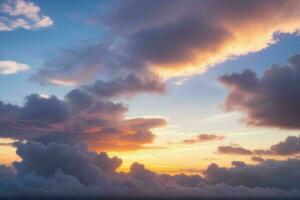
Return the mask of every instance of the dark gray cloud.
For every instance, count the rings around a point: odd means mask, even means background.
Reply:
[[[52,143],[46,145],[36,142],[16,143],[17,152],[21,159],[20,161],[16,161],[12,166],[0,166],[0,197],[7,197],[45,196],[58,197],[155,197],[264,197],[300,197],[299,172],[300,160],[274,161],[269,160],[257,165],[248,165],[237,161],[233,162],[233,167],[229,168],[223,168],[213,164],[208,167],[203,176],[194,175],[190,176],[182,174],[174,176],[170,175],[158,174],[147,169],[143,164],[133,163],[128,173],[120,173],[115,170],[123,163],[118,157],[109,158],[106,153],[99,153],[88,151],[87,146],[83,144],[71,145]]]
[[[298,53],[289,59],[289,64],[285,66],[273,65],[265,71],[261,78],[258,78],[255,73],[250,70],[246,70],[241,73],[234,73],[230,75],[225,75],[220,77],[220,81],[228,87],[230,91],[225,104],[226,111],[233,111],[235,110],[244,112],[246,115],[244,120],[248,125],[274,127],[288,129],[299,129],[300,119],[300,112],[299,105],[300,97],[299,93],[300,81],[300,55]]]
[[[48,98],[42,98],[38,95],[36,94],[32,94],[34,95],[27,96],[25,105],[21,108],[21,117],[20,115],[21,120],[28,121],[46,122],[49,123],[61,123],[67,121],[71,114],[69,109],[65,102],[60,100],[56,97],[52,96]]]
[[[200,134],[194,139],[186,139],[182,141],[183,143],[190,144],[200,143],[204,142],[217,141],[222,140],[226,137],[225,136],[221,136],[212,134]]]

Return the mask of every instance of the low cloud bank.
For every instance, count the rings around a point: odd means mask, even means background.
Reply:
[[[10,167],[4,166],[0,166],[0,196],[4,197],[25,196],[82,197],[98,197],[100,196],[111,197],[223,197],[300,197],[299,169],[300,167],[300,160],[274,161],[269,160],[264,161],[257,165],[248,165],[244,163],[236,161],[231,168],[224,168],[220,167],[215,164],[211,164],[205,171],[203,176],[197,175],[190,176],[182,174],[174,176],[156,173],[146,169],[144,165],[137,163],[132,164],[129,173],[120,173],[115,170],[121,165],[122,160],[116,157],[111,158],[105,153],[96,153],[88,150],[86,145],[82,144],[72,146],[65,144],[51,143],[47,145],[37,142],[28,142],[26,143],[16,143],[17,153],[21,158],[21,161],[15,162]]]

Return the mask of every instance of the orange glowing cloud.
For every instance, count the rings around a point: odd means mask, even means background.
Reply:
[[[147,48],[151,48],[155,42],[160,43],[160,46],[169,45],[170,59],[162,60],[150,58],[147,62],[147,66],[159,74],[163,77],[168,78],[176,76],[187,76],[205,72],[208,68],[233,58],[262,50],[277,42],[276,35],[281,34],[289,34],[298,33],[300,29],[300,12],[299,14],[300,5],[299,1],[255,1],[243,2],[223,1],[223,3],[219,1],[212,1],[219,3],[214,5],[207,5],[207,10],[205,15],[201,14],[188,26],[189,21],[185,20],[176,22],[172,25],[166,25],[156,28],[159,30],[157,34],[168,32],[160,38],[152,36],[156,34],[153,27],[150,31],[153,35],[149,33],[145,34],[149,38],[146,44],[149,44]],[[204,22],[209,21],[209,26]],[[156,50],[159,54],[159,49],[152,49]],[[172,54],[175,57],[171,58]]]
[[[209,68],[217,64],[233,58],[262,50],[277,42],[276,34],[291,34],[298,33],[300,28],[300,3],[296,0],[277,0],[263,1],[259,0],[243,1],[220,0],[202,1],[182,1],[178,0],[168,1],[157,1],[150,4],[145,1],[118,2],[104,15],[94,19],[95,23],[105,27],[107,36],[104,41],[85,45],[63,52],[55,58],[46,63],[46,66],[35,75],[35,79],[46,83],[53,78],[61,80],[70,80],[80,83],[95,78],[108,81],[121,80],[129,74],[133,74],[142,80],[149,81],[149,77],[157,75],[164,80],[156,79],[159,83],[168,78],[179,76],[189,76],[205,72]],[[135,17],[128,17],[128,13]],[[145,91],[149,91],[149,87]]]
[[[0,136],[3,138],[11,138],[19,140],[28,140],[39,141],[44,143],[57,142],[70,144],[74,144],[80,142],[86,142],[90,148],[99,151],[130,151],[144,148],[144,145],[151,144],[155,137],[152,129],[166,125],[166,120],[161,118],[138,118],[126,119],[123,114],[128,110],[122,103],[115,103],[107,100],[96,98],[85,91],[77,89],[68,93],[64,99],[58,99],[55,95],[45,98],[37,94],[33,94],[27,97],[24,106],[5,104],[0,101]]]

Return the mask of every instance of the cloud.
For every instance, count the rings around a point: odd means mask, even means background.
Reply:
[[[98,95],[102,98],[130,97],[138,93],[149,92],[162,94],[165,90],[165,85],[162,79],[158,77],[154,73],[150,72],[145,69],[133,69],[127,70],[126,68],[122,69],[122,66],[127,65],[134,65],[133,63],[129,64],[127,59],[118,61],[118,57],[126,57],[125,55],[121,54],[114,49],[106,49],[101,45],[84,45],[72,49],[68,49],[64,51],[58,56],[48,61],[42,69],[33,75],[32,79],[43,84],[51,84],[58,85],[73,86],[94,80],[93,77],[97,77],[97,80],[93,84],[82,86],[89,91]]]
[[[238,146],[222,146],[218,147],[218,152],[221,153],[230,154],[247,155],[264,155],[289,156],[296,155],[300,153],[300,136],[287,136],[284,141],[280,141],[279,143],[272,145],[269,148],[265,149],[257,149],[251,150]],[[253,156],[251,160],[259,162],[263,160],[262,158],[255,156]]]
[[[137,1],[133,0],[128,3],[120,3],[115,6],[112,12],[103,17],[98,20],[108,27],[116,36],[120,32],[126,37],[125,40],[128,44],[128,53],[147,63],[148,67],[160,73],[164,76],[169,76],[198,73],[204,70],[209,66],[223,61],[233,56],[243,55],[252,52],[258,51],[266,47],[275,42],[273,37],[275,32],[287,33],[291,33],[299,29],[299,23],[297,11],[292,9],[299,6],[298,1],[278,1],[268,2],[252,1],[245,3],[215,0],[208,2],[200,1],[196,2],[190,1],[168,1],[153,3],[149,3],[145,1]],[[125,17],[129,11],[133,17]],[[279,17],[274,17],[273,13],[277,13]]]
[[[41,10],[39,6],[38,6],[32,2],[24,0],[4,0],[0,5],[0,11],[1,15],[0,20],[0,31],[10,31],[21,28],[29,30],[32,29],[37,29],[52,26],[53,22],[51,18],[45,15],[41,14]]]
[[[274,127],[286,129],[299,129],[300,115],[298,107],[298,103],[300,99],[299,93],[300,79],[300,55],[298,53],[289,59],[289,64],[285,66],[273,65],[265,71],[261,78],[258,78],[255,73],[248,69],[241,73],[234,73],[230,75],[225,75],[220,77],[220,81],[229,88],[230,92],[225,103],[225,110],[230,112],[235,110],[243,112],[246,114],[244,120],[247,124],[255,126],[261,126]]]
[[[20,140],[33,140],[42,142],[46,144],[52,141],[56,141],[62,143],[73,144],[79,141],[84,141],[88,143],[91,148],[98,151],[103,150],[116,150],[121,151],[141,149],[144,144],[148,144],[152,142],[155,136],[151,130],[154,128],[164,126],[166,121],[160,118],[139,118],[125,119],[124,114],[128,109],[123,104],[110,101],[96,97],[86,91],[79,89],[75,89],[68,93],[64,99],[59,99],[55,96],[51,96],[46,98],[37,94],[28,95],[25,100],[25,104],[21,106],[6,104],[0,101],[0,136],[6,138],[12,138]]]
[[[83,144],[71,145],[52,143],[46,145],[36,142],[17,143],[17,153],[22,160],[13,163],[13,166],[0,166],[0,197],[7,197],[46,196],[57,197],[166,197],[266,197],[297,197],[300,195],[299,174],[299,160],[276,161],[265,161],[257,165],[238,164],[238,162],[231,168],[222,168],[214,164],[210,165],[205,172],[204,176],[194,175],[190,176],[182,174],[180,175],[170,175],[158,174],[146,168],[143,164],[133,163],[128,173],[121,173],[117,172],[117,168],[121,165],[122,161],[116,157],[108,157],[106,153],[99,153],[88,151],[87,146]]]
[[[270,149],[270,150],[276,154],[282,155],[286,155],[299,154],[300,152],[300,136],[288,136],[284,141],[280,142],[277,144],[271,146]]]
[[[63,171],[65,174],[75,176],[82,183],[85,185],[91,185],[100,183],[102,181],[106,181],[103,174],[108,173],[114,173],[117,168],[121,165],[122,161],[118,157],[109,158],[106,153],[101,153],[89,152],[86,145],[82,144],[83,145],[70,146],[63,144],[59,144],[51,143],[46,146],[40,143],[29,142],[26,144],[21,143],[17,144],[17,154],[22,158],[22,162],[15,162],[14,165],[17,170],[19,174],[35,173],[39,175],[46,176],[53,174],[59,169]],[[48,158],[47,162],[43,162],[44,158]],[[87,173],[82,173],[83,170]],[[77,166],[73,166],[74,163]]]
[[[224,183],[234,186],[242,185],[250,187],[273,187],[285,189],[294,189],[299,188],[299,183],[297,180],[299,175],[299,171],[298,166],[300,162],[298,160],[290,159],[292,160],[281,161],[269,160],[263,161],[256,165],[234,165],[233,167],[229,168],[220,167],[215,164],[211,164],[207,169],[205,173],[206,180],[211,184]]]
[[[224,139],[226,137],[224,136],[220,136],[212,134],[200,134],[194,139],[187,139],[182,141],[183,143],[190,144],[200,143],[214,141],[219,141]]]
[[[56,123],[61,123],[67,121],[71,114],[65,102],[60,100],[55,96],[52,96],[48,98],[45,98],[39,95],[35,94],[26,97],[26,101],[25,106],[21,108],[20,112],[20,119],[26,121],[43,122],[51,124]]]
[[[180,76],[189,76],[206,71],[208,68],[232,58],[261,50],[277,42],[276,35],[297,33],[300,27],[299,12],[300,5],[298,0],[289,0],[283,1],[279,0],[265,1],[253,0],[246,2],[213,0],[208,2],[204,1],[160,1],[154,2],[130,0],[129,2],[116,1],[109,4],[107,12],[91,19],[95,24],[103,28],[104,34],[100,42],[91,42],[69,48],[59,53],[48,61],[42,69],[33,78],[43,83],[66,83],[81,84],[91,80],[98,79],[102,81],[123,80],[130,74],[134,74],[141,80],[147,80],[148,76],[158,76],[157,80]],[[130,18],[127,14],[132,13]]]
[[[253,151],[257,154],[264,155],[275,155],[288,156],[298,154],[300,153],[300,136],[288,136],[285,140],[271,146],[269,149],[265,150],[261,149]]]
[[[246,165],[246,163],[242,161],[233,161],[231,162],[232,166],[237,167],[245,167]]]
[[[226,154],[230,154],[245,155],[251,155],[253,152],[250,150],[246,149],[242,147],[228,146],[219,146],[218,148],[218,152],[221,153]]]
[[[14,61],[8,60],[4,60],[0,61],[0,74],[5,75],[9,75],[14,74],[25,71],[29,70],[31,68],[27,65],[22,63],[18,63]]]
[[[103,98],[114,98],[122,96],[131,96],[137,93],[148,92],[152,92],[161,93],[165,91],[165,86],[155,77],[145,79],[141,79],[135,75],[131,74],[124,78],[106,82],[99,80],[93,84],[85,87],[91,92]]]
[[[257,156],[253,156],[252,158],[251,156],[251,160],[255,162],[262,162],[265,160],[262,158]]]
[[[67,85],[75,85],[78,83],[86,82],[94,76],[99,74],[97,70],[100,68],[102,68],[104,57],[109,58],[107,51],[109,51],[102,46],[104,45],[96,45],[89,44],[85,45],[81,45],[71,48],[66,48],[65,50],[61,50],[59,54],[50,59],[45,63],[44,67],[39,70],[35,75],[33,75],[32,79],[44,84]]]

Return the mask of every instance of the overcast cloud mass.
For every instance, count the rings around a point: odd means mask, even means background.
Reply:
[[[276,161],[268,160],[256,165],[249,165],[238,162],[233,162],[233,167],[229,168],[222,168],[215,164],[211,164],[205,171],[203,176],[167,175],[155,173],[145,168],[143,164],[133,163],[128,173],[119,173],[115,170],[121,165],[122,160],[115,157],[109,158],[106,153],[97,153],[88,151],[84,144],[73,146],[63,144],[51,143],[46,146],[40,143],[34,142],[29,142],[24,144],[20,143],[16,144],[17,148],[17,154],[23,159],[13,164],[15,170],[1,165],[0,172],[0,196],[54,196],[58,197],[69,196],[83,197],[90,196],[107,196],[138,197],[193,197],[197,196],[212,197],[295,197],[300,195],[299,173],[300,161],[298,160]]]
[[[174,146],[183,146],[187,149],[170,149],[173,155],[188,152],[187,158],[193,156],[192,160],[199,160],[198,155],[191,153],[193,148],[206,154],[209,148],[215,148],[213,156],[233,159],[230,167],[212,162],[202,171],[199,167],[197,174],[164,174],[148,168],[143,163],[133,162],[128,172],[120,171],[124,160],[116,156],[109,156],[111,152],[125,153],[165,147],[155,146],[156,128],[165,128],[166,138],[170,136],[169,130],[179,130],[176,124],[169,124],[166,117],[130,117],[129,106],[122,102],[141,94],[166,95],[168,91],[168,80],[179,77],[183,80],[206,72],[221,63],[253,53],[257,53],[281,41],[280,35],[298,35],[300,28],[300,0],[251,0],[247,1],[237,0],[172,0],[156,1],[142,0],[108,1],[104,7],[98,6],[87,16],[81,13],[67,15],[72,24],[64,24],[59,10],[55,19],[50,15],[55,8],[45,1],[15,0],[2,0],[0,4],[0,34],[16,34],[19,39],[33,33],[37,40],[29,44],[36,47],[39,37],[48,30],[52,35],[42,44],[38,55],[45,58],[37,61],[31,55],[31,48],[25,45],[16,49],[29,53],[17,62],[15,57],[4,59],[10,53],[0,48],[0,78],[6,81],[7,88],[14,84],[25,90],[20,93],[8,88],[15,97],[26,94],[23,101],[8,102],[4,97],[0,102],[0,139],[8,139],[13,141],[0,145],[16,149],[19,159],[8,165],[0,165],[0,197],[169,197],[259,197],[264,198],[285,197],[300,197],[300,136],[290,135],[290,130],[300,131],[300,54],[294,53],[286,64],[273,64],[260,75],[252,69],[221,75],[218,84],[228,89],[223,106],[225,112],[240,112],[243,116],[241,124],[257,128],[273,128],[287,131],[284,139],[265,148],[247,148],[242,145],[229,143],[227,139],[232,139],[234,134],[196,132],[196,136],[178,134],[174,136],[177,142]],[[84,22],[79,31],[85,30],[84,26],[92,26],[100,31],[92,40],[82,41],[75,32],[61,36],[57,34],[56,23],[71,29]],[[51,53],[41,51],[50,47],[57,37],[61,44],[64,38],[72,37],[72,44]],[[56,91],[60,87],[69,90],[63,95],[44,95],[39,92],[27,92],[34,90],[44,91],[43,87]],[[153,112],[151,116],[158,116],[156,111],[165,106],[156,104],[155,108],[144,106]],[[183,114],[187,111],[175,104],[181,101],[168,101]],[[164,161],[170,157],[161,154],[151,156]],[[37,85],[27,88],[21,84],[25,80]],[[196,87],[191,93],[203,92],[203,96],[211,94]],[[217,84],[212,81],[204,85],[215,89]],[[197,98],[191,99],[186,102],[188,109]],[[216,131],[219,125],[214,118],[213,127]],[[26,64],[23,59],[41,66]],[[180,123],[188,120],[178,116]],[[198,119],[190,124],[204,123]],[[248,157],[249,163],[238,159]],[[82,14],[86,19],[76,21]],[[187,162],[185,156],[178,162]],[[12,81],[6,77],[16,77]],[[210,107],[203,103],[202,108]],[[257,137],[264,138],[263,133]]]

